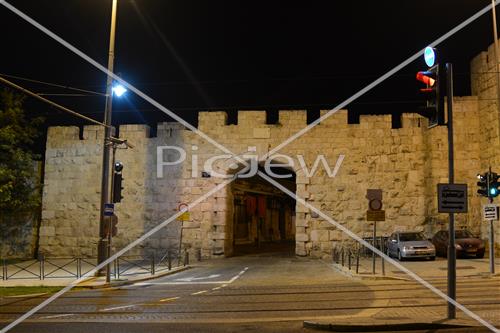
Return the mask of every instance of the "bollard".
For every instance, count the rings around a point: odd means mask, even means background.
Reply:
[[[356,260],[356,274],[359,274],[359,261],[360,253],[361,249],[359,248],[358,248]]]
[[[152,254],[151,259],[151,275],[154,275],[155,273],[155,256],[156,255]]]
[[[118,272],[117,267],[117,260],[119,259],[115,259],[113,263],[114,269],[114,276],[115,280],[118,279],[117,270]]]
[[[118,257],[116,261],[117,273],[117,279],[120,279],[120,270],[119,259]]]
[[[381,261],[382,275],[386,276],[385,275],[385,260],[383,256],[382,255]],[[383,241],[382,236],[381,237],[381,252],[385,254],[385,245]]]
[[[344,253],[345,252],[343,247],[342,246],[341,261],[342,266],[344,266],[345,262]]]
[[[168,270],[170,271],[172,267],[171,253],[169,249],[167,252],[167,256]]]
[[[81,276],[81,262],[79,257],[77,257],[76,260],[76,276],[78,280]]]
[[[198,256],[197,260],[200,262],[202,258],[201,249],[202,248],[198,248],[197,251],[197,258]]]
[[[2,280],[7,280],[8,276],[7,265],[6,266],[6,261],[4,258],[2,261]]]
[[[40,272],[39,278],[40,280],[44,280],[44,255],[42,254],[40,259],[39,268],[39,274]]]
[[[351,270],[351,251],[352,250],[348,249],[348,269]]]
[[[185,266],[189,265],[189,251],[188,253],[187,249],[185,249],[184,263],[184,267]]]

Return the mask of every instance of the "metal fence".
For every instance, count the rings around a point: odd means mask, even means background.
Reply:
[[[359,274],[360,266],[360,258],[372,258],[372,273],[375,274],[375,261],[378,255],[368,248],[356,242],[343,242],[341,243],[336,243],[332,248],[332,258],[333,262],[349,269],[350,270],[355,269],[356,274]],[[388,237],[381,236],[374,238],[362,238],[367,242],[383,253],[386,253],[386,250]],[[385,260],[381,257],[381,264],[382,274],[385,275]]]
[[[36,259],[20,259],[12,260],[0,259],[2,268],[0,276],[2,280],[27,279],[37,279],[41,280],[59,278],[79,279],[87,274],[97,266],[97,258],[67,257],[58,257],[50,258],[43,255]],[[111,276],[115,279],[119,279],[124,277],[140,275],[153,275],[160,272],[169,271],[174,267],[185,266],[189,264],[189,252],[185,250],[181,252],[177,250],[168,250],[163,252],[153,251],[151,255],[122,256],[117,258],[111,265]]]

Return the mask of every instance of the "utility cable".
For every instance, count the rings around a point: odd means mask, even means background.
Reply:
[[[74,111],[67,108],[63,106],[38,95],[35,93],[16,84],[0,76],[0,81],[24,93],[41,101],[49,104],[65,112],[72,114],[72,115],[88,121],[95,124],[106,127],[112,127],[105,124]]]

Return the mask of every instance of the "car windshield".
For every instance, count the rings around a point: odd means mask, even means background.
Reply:
[[[457,230],[455,233],[455,237],[456,239],[467,238],[474,238],[474,236],[469,232],[471,231],[465,230]]]
[[[421,233],[402,233],[404,234],[400,234],[399,239],[401,242],[414,241],[418,241],[425,240],[425,239]]]

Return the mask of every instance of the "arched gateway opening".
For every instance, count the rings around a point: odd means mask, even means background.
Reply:
[[[232,201],[233,205],[232,214],[232,236],[233,255],[261,254],[260,255],[277,253],[291,255],[295,254],[295,200],[276,187],[259,176],[255,176],[248,178],[239,178],[234,181],[231,186]],[[286,178],[273,178],[278,182],[292,192],[296,193],[296,174],[292,171],[284,168],[272,167],[272,173],[291,176]],[[263,168],[259,167],[259,171],[266,172]]]

